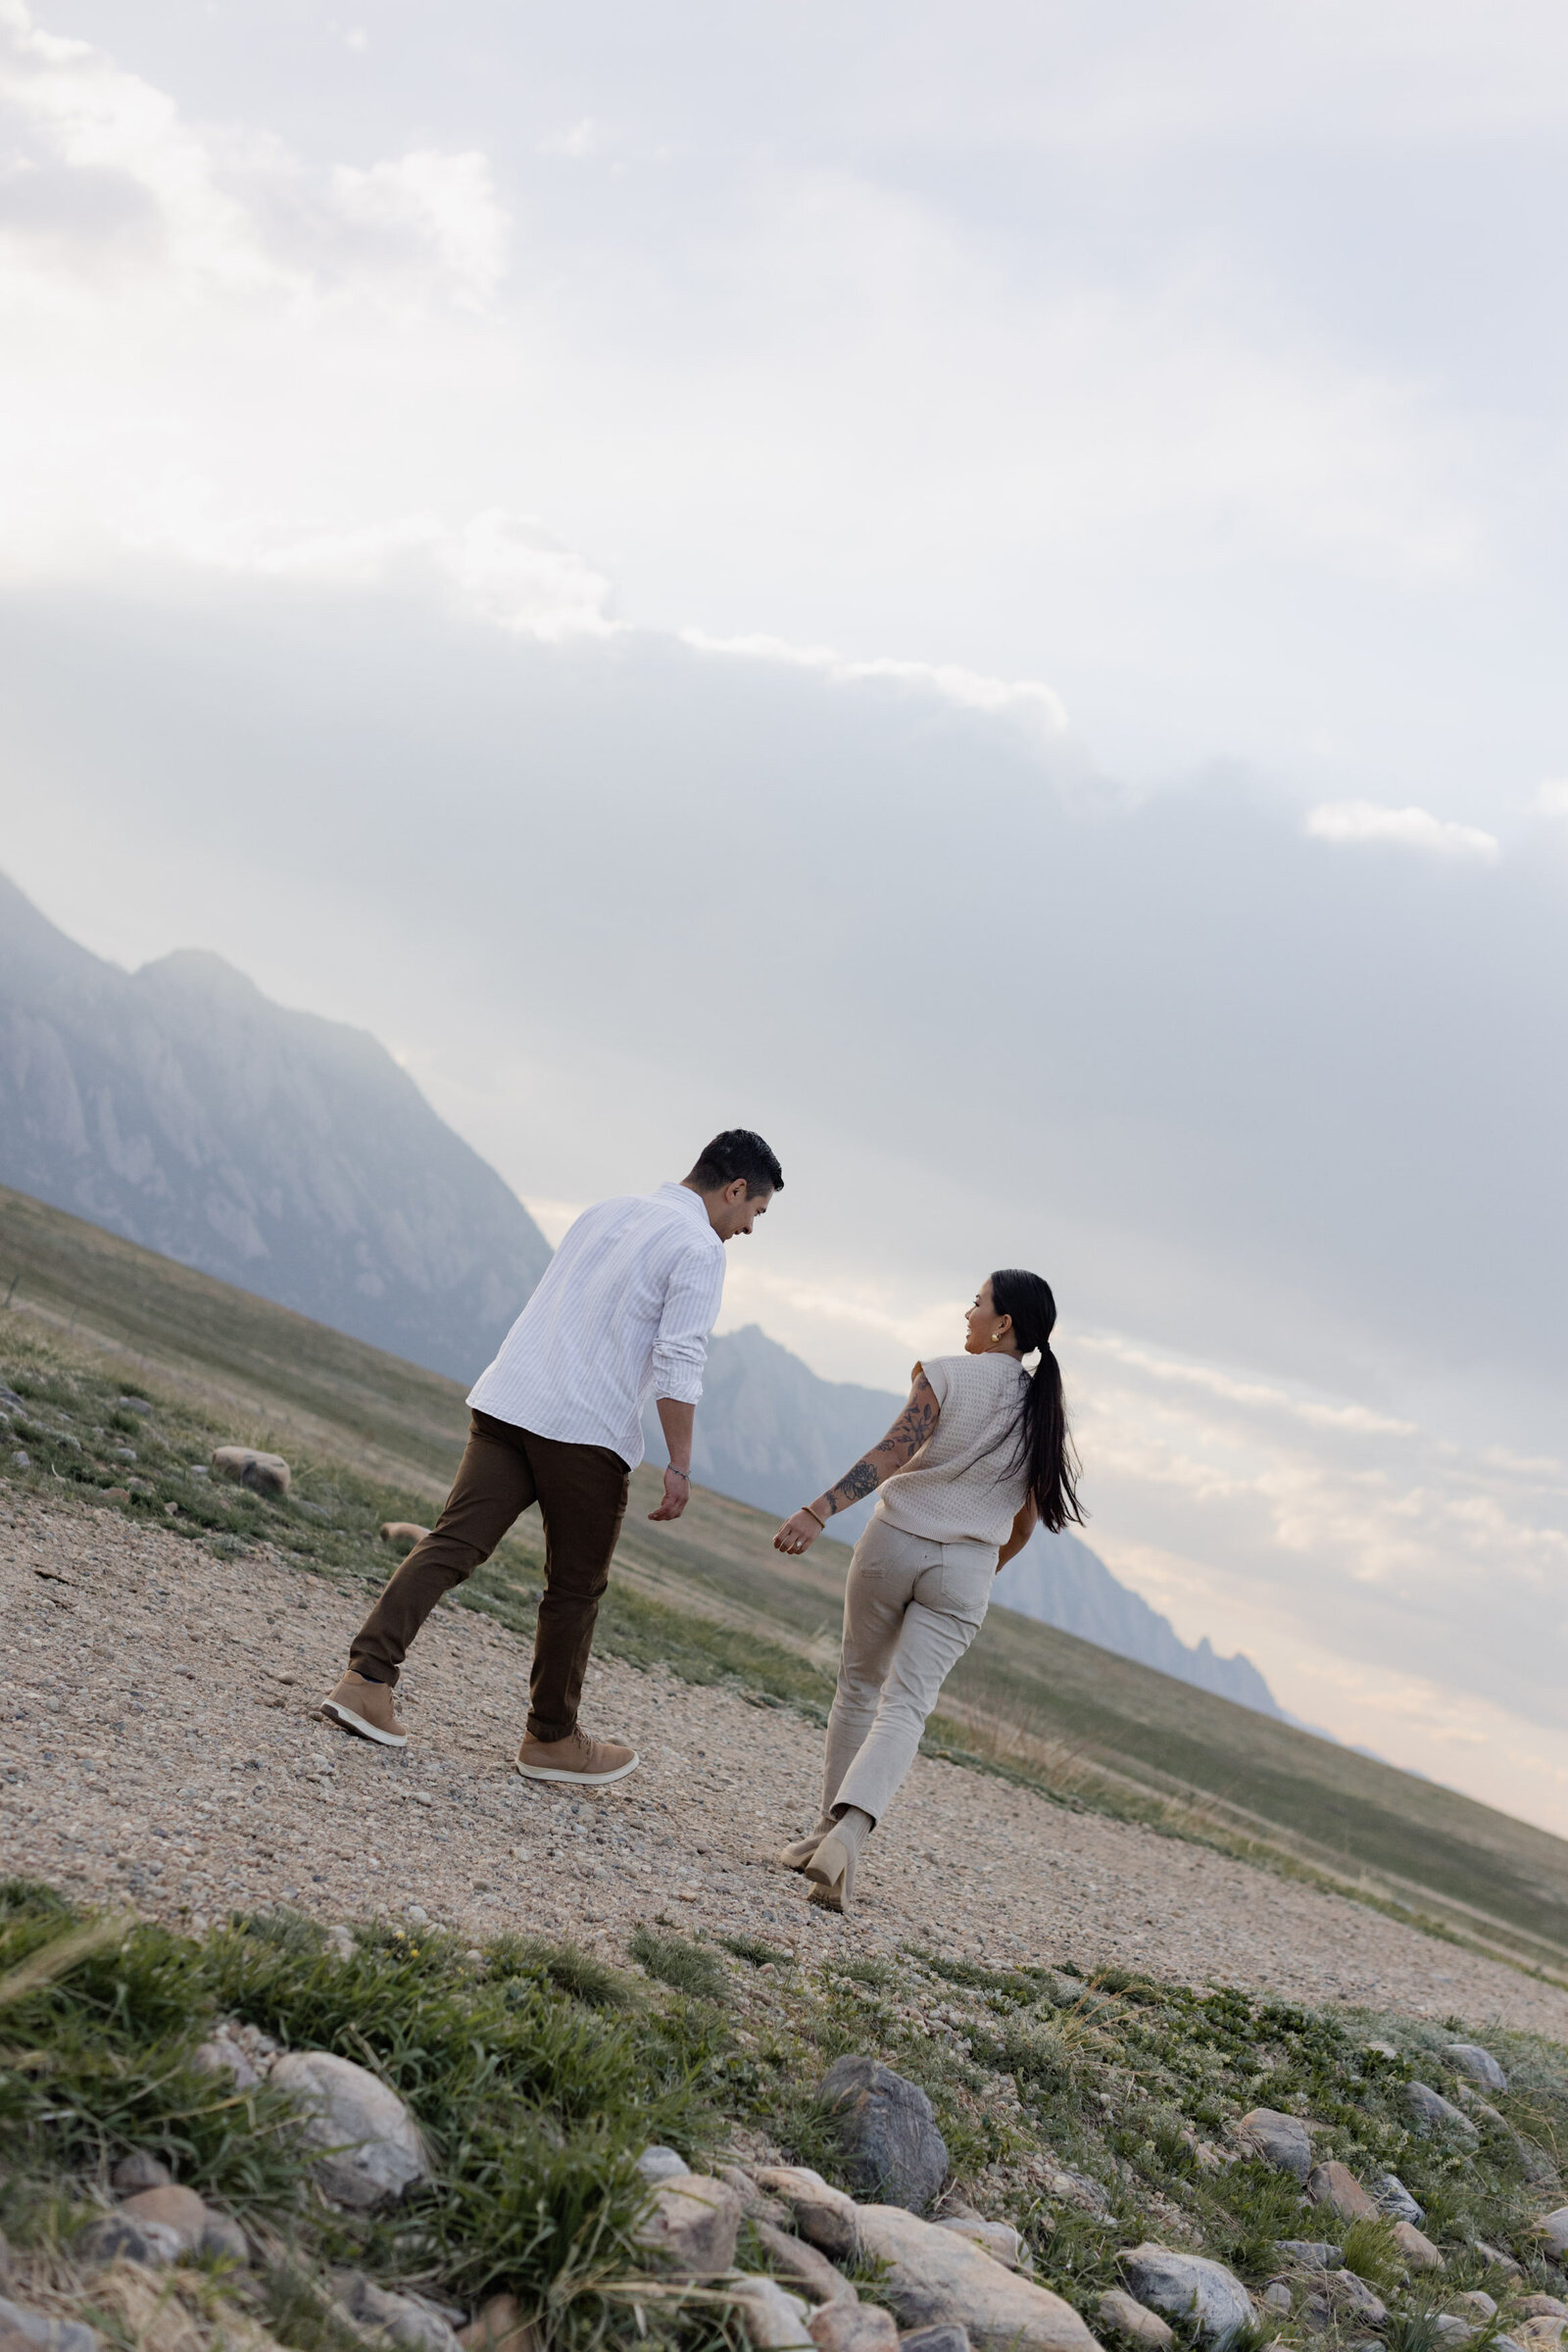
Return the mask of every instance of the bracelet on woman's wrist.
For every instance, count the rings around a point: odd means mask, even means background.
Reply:
[[[690,1472],[678,1468],[670,1463],[667,1468],[670,1473],[684,1480],[689,1484],[691,1483]]]
[[[811,1516],[817,1523],[820,1529],[825,1530],[826,1521],[814,1510],[813,1506],[808,1504],[800,1507],[806,1514]]]

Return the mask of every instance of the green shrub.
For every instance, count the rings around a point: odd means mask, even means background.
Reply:
[[[645,1927],[638,1927],[630,1940],[631,1954],[650,1975],[672,1988],[698,1998],[717,2001],[726,1998],[730,1986],[722,1965],[712,1953],[676,1935],[658,1936]]]

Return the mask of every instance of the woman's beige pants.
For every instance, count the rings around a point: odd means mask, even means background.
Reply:
[[[996,1570],[999,1547],[972,1543],[943,1544],[912,1536],[875,1516],[856,1546],[848,1576],[840,1670],[827,1732],[822,1812],[825,1820],[835,1805],[854,1806],[880,1821],[914,1758],[922,1731],[948,1674],[972,1641],[986,1614]]]

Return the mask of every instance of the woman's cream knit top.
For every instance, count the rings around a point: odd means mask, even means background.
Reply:
[[[880,1488],[876,1512],[904,1532],[938,1543],[977,1543],[1001,1545],[1025,1498],[1028,1479],[1019,1442],[1019,1425],[1029,1377],[1012,1354],[991,1352],[929,1358],[920,1366],[941,1406],[936,1429],[906,1469],[891,1475]]]

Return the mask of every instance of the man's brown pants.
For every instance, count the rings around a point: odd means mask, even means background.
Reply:
[[[521,1512],[538,1499],[546,1537],[545,1587],[538,1612],[526,1732],[543,1742],[564,1739],[575,1726],[597,1614],[627,1501],[629,1475],[627,1464],[610,1448],[548,1439],[473,1410],[469,1438],[453,1489],[436,1525],[404,1559],[351,1645],[351,1666],[369,1679],[393,1685],[411,1644],[438,1600],[487,1559]]]

